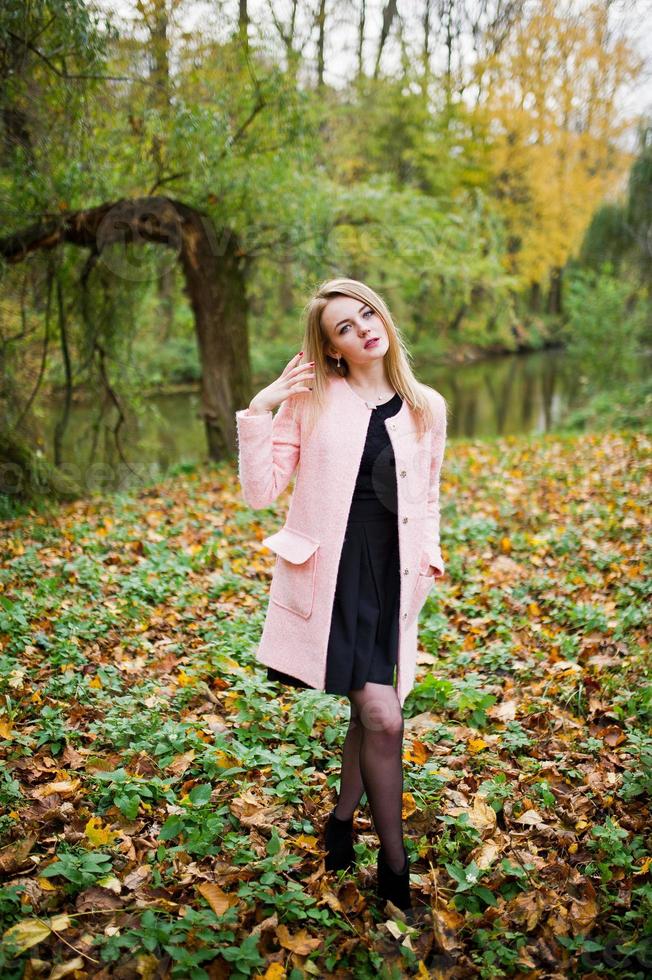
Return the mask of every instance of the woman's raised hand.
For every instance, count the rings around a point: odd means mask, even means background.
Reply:
[[[312,390],[308,383],[310,379],[315,377],[313,361],[302,365],[299,360],[303,352],[300,352],[288,362],[280,376],[274,381],[255,395],[249,406],[249,411],[255,414],[273,410],[292,394]]]

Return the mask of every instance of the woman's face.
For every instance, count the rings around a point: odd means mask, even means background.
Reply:
[[[389,349],[389,340],[387,331],[382,320],[370,306],[359,300],[344,295],[331,298],[322,311],[321,322],[328,337],[326,353],[335,358],[339,355],[346,360],[347,364],[364,366],[373,360],[382,359]],[[374,337],[375,343],[365,346]]]

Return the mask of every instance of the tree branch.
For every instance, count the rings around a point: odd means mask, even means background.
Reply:
[[[107,202],[94,208],[58,214],[46,213],[41,221],[0,240],[0,255],[11,264],[21,261],[32,251],[54,249],[64,242],[101,251],[106,246],[112,244],[123,244],[128,241],[146,241],[164,245],[177,244],[181,236],[180,227],[184,221],[185,205],[169,197],[161,195]]]
[[[58,68],[48,57],[29,41],[11,31],[7,31],[8,35],[21,44],[27,49],[31,51],[45,63],[51,71],[55,73],[60,78],[68,80],[103,80],[136,82],[154,88],[164,88],[165,86],[159,82],[152,82],[138,77],[128,76],[115,76],[84,74],[70,74]]]
[[[162,177],[154,183],[148,192],[149,195],[153,195],[157,189],[165,184],[167,184],[179,179],[191,176],[189,172],[178,172],[180,173],[170,175],[166,177]]]

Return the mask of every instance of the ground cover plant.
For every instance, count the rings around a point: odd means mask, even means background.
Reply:
[[[272,507],[254,512],[243,503],[233,465],[189,470],[146,490],[103,496],[4,522],[0,579],[0,970],[1,977],[186,977],[601,976],[642,979],[652,972],[651,794],[652,790],[652,697],[649,673],[649,435],[629,432],[450,441],[442,476],[442,546],[448,571],[421,613],[418,683],[406,703],[404,813],[416,915],[408,917],[374,899],[376,839],[366,805],[358,813],[355,873],[326,874],[320,844],[321,825],[336,796],[338,751],[348,718],[347,700],[311,691],[279,690],[254,661],[274,558],[260,543],[284,515],[289,491]]]

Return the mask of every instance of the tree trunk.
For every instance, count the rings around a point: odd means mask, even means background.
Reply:
[[[358,83],[362,80],[364,73],[363,53],[366,19],[366,0],[361,0],[357,36],[357,63],[356,76]]]
[[[530,289],[530,301],[529,303],[530,311],[534,313],[539,313],[541,308],[541,287],[539,282],[531,282]]]
[[[247,406],[252,396],[247,326],[246,281],[246,256],[235,234],[229,229],[223,229],[219,240],[209,216],[176,200],[161,195],[107,203],[91,209],[45,219],[0,241],[0,255],[10,263],[22,261],[33,251],[52,248],[67,243],[91,249],[99,255],[103,250],[129,242],[154,242],[175,249],[184,272],[187,293],[194,313],[202,371],[201,394],[201,414],[205,422],[209,457],[215,461],[233,455],[237,449],[235,411]]]
[[[317,43],[317,87],[319,91],[323,90],[325,83],[324,77],[325,63],[325,35],[326,13],[326,5],[325,0],[319,0],[319,5],[317,15],[318,38]]]
[[[562,271],[560,267],[555,267],[551,270],[550,277],[550,287],[548,295],[547,312],[550,314],[561,314],[561,297]]]
[[[425,4],[422,18],[423,36],[421,51],[422,70],[420,82],[421,88],[422,98],[426,106],[428,105],[431,73],[431,0],[425,0]]]
[[[373,75],[374,79],[378,78],[383,50],[388,37],[395,17],[397,12],[397,0],[387,0],[383,13],[383,22],[380,36],[378,44],[375,65]]]
[[[248,5],[247,0],[239,0],[239,5],[238,28],[240,39],[244,49],[247,54],[249,50],[249,26],[250,20],[248,10]]]
[[[204,217],[186,208],[189,228],[180,257],[185,276],[187,293],[194,313],[202,369],[201,388],[201,412],[205,425],[209,457],[217,461],[236,452],[235,410],[247,407],[252,395],[247,322],[245,261],[236,234],[225,235],[219,245],[220,256],[215,253],[216,242],[207,231]]]

